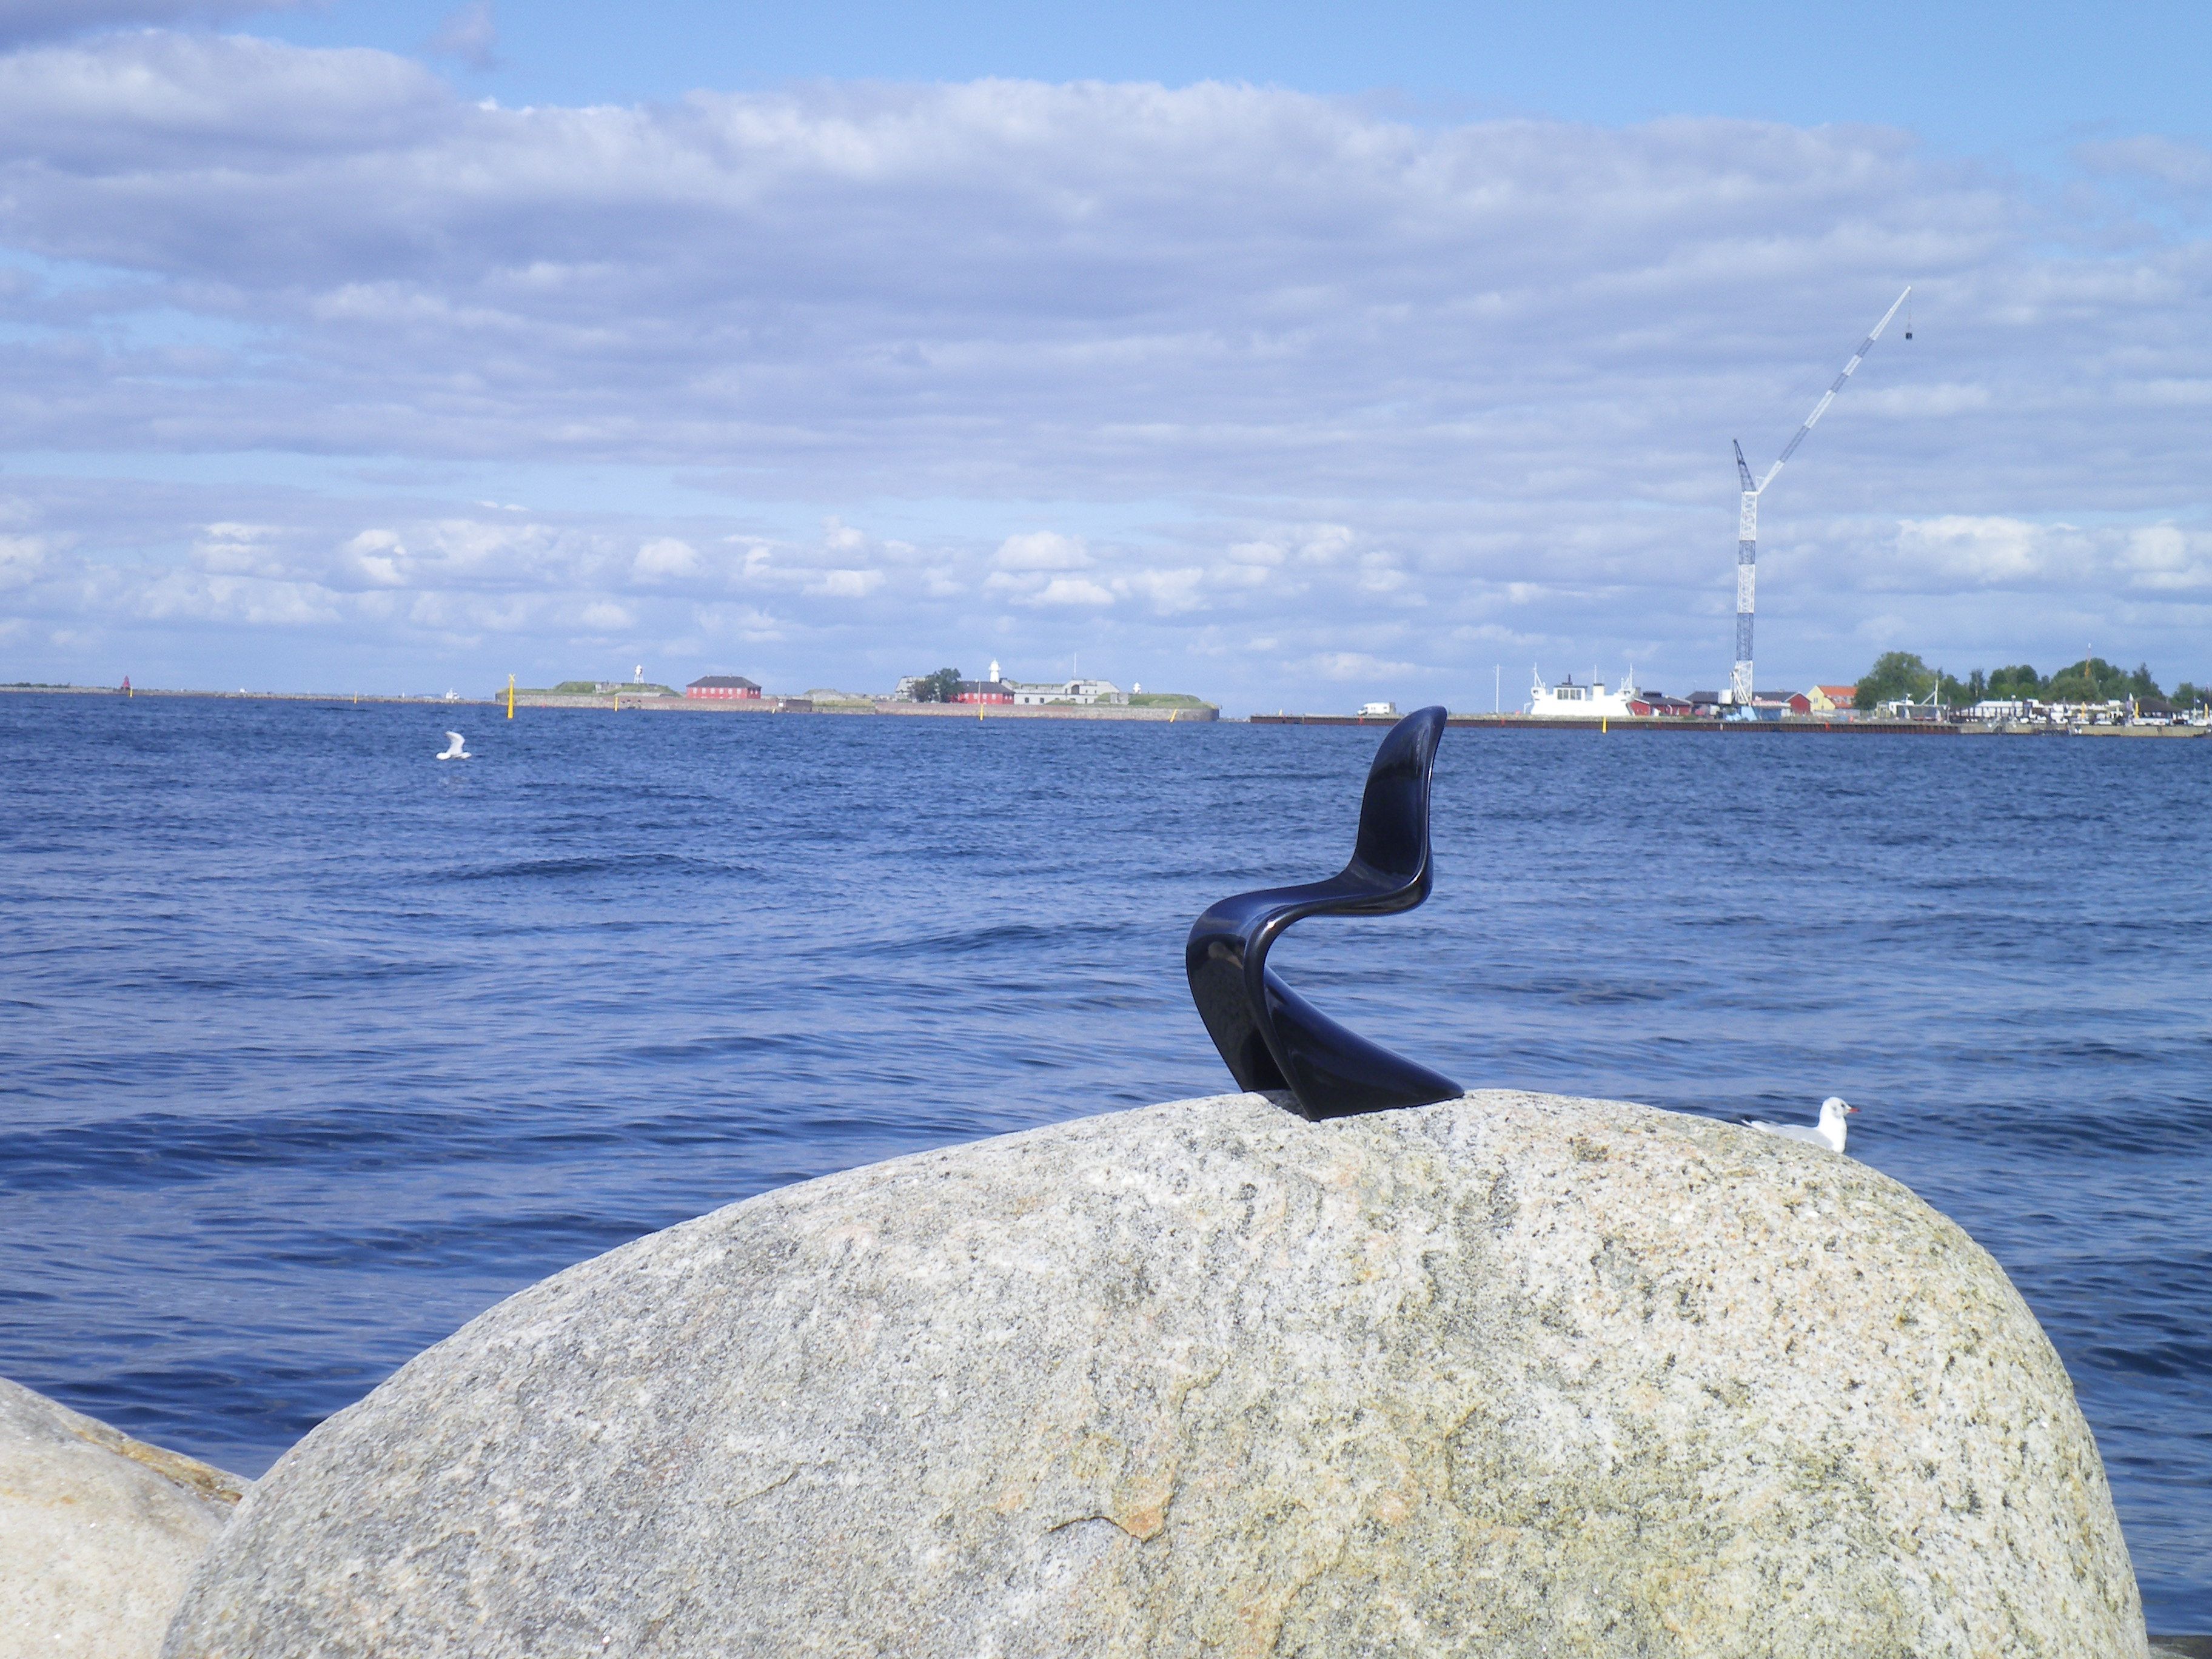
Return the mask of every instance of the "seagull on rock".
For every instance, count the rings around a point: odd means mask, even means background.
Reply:
[[[1823,1102],[1816,1126],[1778,1123],[1757,1119],[1742,1120],[1749,1127],[1765,1133],[1822,1146],[1838,1153],[1844,1152],[1847,1135],[1847,1115],[1856,1114],[1860,1109],[1850,1105],[1840,1097],[1830,1097]]]
[[[441,761],[473,758],[471,755],[465,750],[463,735],[457,732],[448,731],[446,734],[449,740],[448,747],[435,757]]]

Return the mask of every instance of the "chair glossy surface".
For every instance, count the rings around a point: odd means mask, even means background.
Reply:
[[[1314,915],[1382,915],[1414,908],[1428,896],[1433,876],[1430,837],[1431,778],[1447,711],[1433,706],[1408,714],[1385,736],[1366,780],[1353,855],[1340,873],[1325,881],[1241,894],[1216,902],[1196,921],[1186,943],[1186,968],[1194,1004],[1236,1081],[1245,1090],[1288,1091],[1301,1115],[1313,1121],[1429,1103],[1462,1094],[1458,1084],[1358,1036],[1313,1007],[1266,967],[1267,952],[1291,923]]]

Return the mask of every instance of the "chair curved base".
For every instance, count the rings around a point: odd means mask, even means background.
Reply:
[[[1458,1097],[1465,1091],[1453,1080],[1364,1038],[1320,1012],[1270,971],[1263,973],[1266,1001],[1280,1049],[1291,1072],[1286,1081],[1301,1115],[1314,1121],[1429,1104]]]

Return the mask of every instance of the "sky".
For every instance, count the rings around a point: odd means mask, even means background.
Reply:
[[[1852,680],[1884,649],[1909,649],[1953,670],[2106,656],[2174,681],[2212,679],[2212,109],[2191,70],[2212,55],[2204,7],[1708,7],[1685,19],[1627,6],[961,5],[192,4],[179,0],[0,1],[0,680],[472,694],[566,678],[746,673],[776,691],[873,690],[943,665],[1040,679],[1082,672],[1252,708],[1519,702],[1533,671],[1717,689],[1733,654],[1735,438],[1762,471],[1893,298],[1912,298],[1760,507],[1760,685]]]

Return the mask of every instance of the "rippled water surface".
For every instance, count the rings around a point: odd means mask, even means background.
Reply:
[[[1228,1085],[1184,991],[1179,947],[1197,911],[1229,891],[1331,872],[1346,854],[1375,730],[521,711],[52,696],[0,696],[0,1371],[90,1413],[249,1474],[414,1353],[506,1293],[592,1253],[766,1188],[906,1151]],[[1861,1104],[1851,1150],[1953,1215],[2001,1259],[2064,1355],[2106,1460],[2154,1629],[2212,1629],[2212,889],[2201,843],[2212,802],[2212,744],[1452,732],[1437,768],[1438,888],[1425,908],[1389,921],[1307,922],[1274,960],[1346,1022],[1469,1083],[1618,1097],[1716,1115],[1802,1114],[1832,1091]],[[449,723],[467,727],[473,761],[434,763]]]

